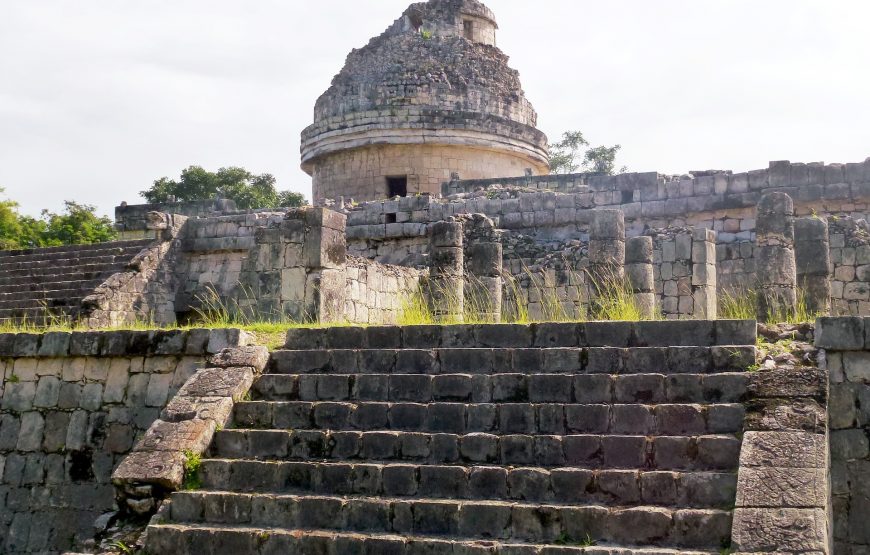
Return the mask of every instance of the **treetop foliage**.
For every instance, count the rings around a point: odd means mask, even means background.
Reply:
[[[19,214],[18,203],[11,200],[1,200],[0,205],[0,249],[6,250],[57,246],[76,244],[89,244],[110,241],[116,238],[117,234],[111,218],[96,215],[94,206],[67,200],[63,211],[58,213],[43,209],[39,218]]]
[[[621,149],[621,145],[592,147],[588,148],[590,144],[580,131],[567,131],[563,133],[561,141],[548,145],[550,174],[565,174],[576,173],[581,170],[585,173],[594,173],[604,175],[613,175],[616,171],[615,160],[617,153]],[[623,167],[618,171],[625,172],[628,168]]]
[[[239,209],[275,208],[304,206],[307,202],[302,194],[289,191],[277,191],[275,177],[267,173],[256,175],[240,167],[231,167],[221,168],[216,172],[208,171],[199,166],[190,166],[182,171],[179,179],[175,180],[163,177],[155,181],[150,189],[141,192],[142,196],[150,203],[178,202],[204,200],[220,198],[233,200]]]

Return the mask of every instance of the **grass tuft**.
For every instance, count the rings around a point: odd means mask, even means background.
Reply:
[[[196,490],[202,488],[202,480],[199,472],[201,465],[201,455],[190,450],[184,450],[183,454],[185,458],[184,467],[184,476],[182,488],[185,490]]]

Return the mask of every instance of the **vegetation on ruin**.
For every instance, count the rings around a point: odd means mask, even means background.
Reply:
[[[151,188],[140,193],[149,203],[156,203],[210,200],[219,198],[233,200],[239,209],[251,209],[293,207],[305,206],[307,202],[302,194],[290,191],[277,191],[275,177],[268,173],[254,174],[241,167],[229,167],[221,168],[215,173],[195,165],[182,170],[180,178],[176,180],[165,177],[155,180]]]
[[[183,454],[185,458],[184,467],[183,489],[188,490],[194,490],[202,488],[202,480],[199,472],[201,464],[201,455],[190,450],[184,450]]]
[[[739,289],[741,290],[726,289],[719,292],[718,297],[719,304],[718,313],[719,319],[756,319],[758,315],[759,292],[752,288]],[[784,304],[780,304],[777,309],[767,315],[766,321],[779,323],[794,324],[813,322],[824,314],[809,309],[806,293],[799,287],[797,293],[797,300],[794,310],[788,310]]]
[[[96,208],[90,205],[77,203],[73,201],[65,201],[64,211],[58,213],[43,209],[39,218],[21,214],[17,202],[8,199],[0,201],[0,249],[17,249],[47,247],[78,244],[90,244],[114,240],[117,236],[112,220],[107,217],[95,215]]]
[[[616,157],[622,145],[591,147],[581,131],[565,131],[560,141],[548,145],[550,174],[571,174],[579,171],[604,175],[612,175],[617,172],[616,163]],[[627,167],[618,168],[620,173],[627,171]]]

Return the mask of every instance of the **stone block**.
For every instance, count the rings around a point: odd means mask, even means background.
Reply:
[[[827,552],[828,539],[827,528],[827,517],[824,509],[804,508],[780,508],[774,509],[752,508],[739,508],[734,510],[733,538],[733,546],[741,552],[751,553],[770,552],[800,552],[805,553],[816,552],[820,553]]]
[[[134,452],[126,456],[112,475],[112,482],[119,487],[131,486],[135,484],[154,484],[172,490],[176,490],[180,488],[183,481],[185,456],[180,452]]]
[[[43,416],[37,412],[26,412],[21,415],[21,423],[18,440],[16,447],[18,451],[36,451],[40,449],[43,439],[43,434],[45,422]]]
[[[235,348],[227,348],[214,355],[209,358],[209,365],[220,368],[237,367],[247,367],[254,368],[257,372],[262,371],[265,367],[269,357],[269,353],[267,348],[262,346],[244,346]]]
[[[825,469],[773,468],[743,468],[739,471],[736,502],[736,507],[769,507],[773,508],[792,507],[825,507],[827,499],[827,478]]]
[[[812,468],[825,468],[825,439],[823,435],[800,432],[745,432],[740,459],[740,467],[747,467]]]
[[[179,391],[177,395],[192,397],[229,397],[239,401],[252,386],[254,374],[252,368],[243,368],[235,367],[226,369],[216,368],[209,368],[198,371]]]
[[[203,453],[208,446],[216,427],[215,421],[209,420],[189,420],[178,422],[166,422],[157,420],[148,430],[144,436],[135,447],[135,451],[167,451],[180,453],[186,450],[190,450],[197,453]]]
[[[822,317],[817,320],[815,334],[815,347],[831,350],[863,350],[865,343],[864,319],[859,317]]]
[[[70,337],[70,333],[66,332],[47,332],[42,338],[38,352],[40,357],[63,357],[67,355],[69,351]]]

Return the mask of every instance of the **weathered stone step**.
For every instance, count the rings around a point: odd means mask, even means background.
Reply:
[[[43,288],[41,283],[32,283],[25,287],[11,291],[4,288],[0,288],[0,303],[5,302],[36,299],[37,300],[45,298],[50,299],[64,299],[70,297],[79,297],[87,295],[99,285],[102,281],[89,282],[84,281],[80,282],[64,282],[61,287],[48,286]]]
[[[214,457],[223,458],[271,460],[338,460],[378,462],[410,461],[437,464],[451,463],[470,464],[531,465],[546,467],[576,466],[586,468],[672,470],[734,470],[737,466],[741,441],[730,435],[668,436],[595,435],[589,434],[563,435],[501,435],[474,433],[464,435],[390,431],[266,430],[222,430],[217,432],[211,448]]]
[[[34,309],[78,306],[86,294],[80,291],[77,291],[66,294],[56,294],[56,292],[46,292],[45,296],[33,297],[22,299],[0,301],[0,310],[7,309]]]
[[[456,325],[344,327],[319,329],[293,329],[288,332],[286,344],[287,349],[357,349],[362,348],[383,349],[426,349],[444,347],[580,347],[610,346],[614,347],[748,345],[755,345],[756,329],[755,322],[731,320],[701,321],[606,322]]]
[[[99,265],[108,266],[118,264],[127,264],[138,252],[129,252],[115,255],[107,255],[91,256],[80,258],[50,259],[9,263],[0,263],[0,276],[6,277],[8,271],[27,270],[50,269],[57,270],[63,268],[75,268],[81,265]]]
[[[65,321],[66,317],[70,315],[77,310],[78,306],[52,307],[47,312],[41,308],[9,309],[0,309],[0,323],[14,325],[24,324],[39,325],[49,325],[53,323],[69,323]]]
[[[77,272],[66,274],[55,274],[39,276],[19,276],[0,278],[0,289],[10,291],[37,290],[50,288],[57,289],[67,288],[62,284],[72,284],[96,282],[97,285],[103,281],[103,272]]]
[[[269,526],[251,526],[164,524],[150,524],[145,547],[151,555],[201,555],[209,553],[259,553],[265,555],[343,555],[348,554],[383,555],[491,555],[495,553],[502,555],[700,555],[720,554],[720,549],[701,550],[584,546],[587,532],[566,522],[560,526],[573,529],[577,536],[564,535],[558,545],[535,545],[497,541],[461,541],[408,534],[389,534],[340,532],[329,530],[290,530]]]
[[[129,260],[125,259],[123,261],[110,264],[82,264],[77,266],[65,267],[60,267],[48,266],[40,268],[29,268],[14,270],[6,270],[0,271],[0,279],[6,280],[31,279],[53,279],[57,277],[62,278],[74,278],[80,276],[97,276],[114,273],[123,270]]]
[[[53,256],[59,253],[81,253],[132,248],[138,247],[143,248],[153,242],[151,239],[137,239],[139,240],[119,241],[78,245],[66,245],[51,247],[47,247],[0,251],[0,260],[10,260],[20,257],[40,257]]]
[[[612,348],[604,347],[574,348],[449,348],[427,349],[390,349],[278,350],[271,353],[268,372],[297,374],[314,373],[364,374],[370,373],[441,374],[543,373],[562,374],[589,373],[621,374],[644,373],[662,373],[666,374],[695,373],[740,372],[755,363],[755,346],[732,346],[691,347]]]
[[[655,545],[679,547],[719,547],[730,538],[731,512],[712,509],[673,509],[661,507],[610,507],[591,505],[546,505],[496,501],[426,499],[399,499],[386,497],[253,494],[204,491],[186,491],[173,493],[170,512],[173,522],[271,526],[294,529],[324,529],[403,534],[422,534],[467,539],[493,539],[537,543],[552,543],[567,535],[578,538],[579,528],[597,542],[616,542],[622,545]]]
[[[599,374],[519,374],[499,373],[488,375],[466,374],[302,374],[264,374],[253,384],[252,395],[255,399],[273,401],[402,401],[424,403],[436,401],[570,403],[732,403],[744,401],[750,374],[740,372],[711,374],[631,374],[621,375]]]
[[[500,435],[519,434],[553,434],[580,433],[648,435],[695,435],[736,433],[742,430],[745,410],[742,404],[664,404],[650,405],[638,404],[474,403],[435,402],[427,404],[400,402],[389,403],[367,402],[352,403],[323,401],[315,402],[296,401],[284,402],[255,401],[238,403],[234,409],[235,425],[242,428],[263,429],[285,429],[358,430],[362,431],[387,430],[462,434],[476,432],[496,433]]]
[[[593,470],[578,468],[547,469],[534,467],[456,466],[401,464],[388,465],[314,462],[285,462],[221,459],[203,459],[200,468],[200,475],[204,489],[255,493],[313,492],[327,494],[383,495],[394,497],[419,496],[455,499],[498,499],[541,502],[597,504],[637,504],[691,508],[712,508],[729,509],[734,504],[737,477],[735,473],[614,470]]]

